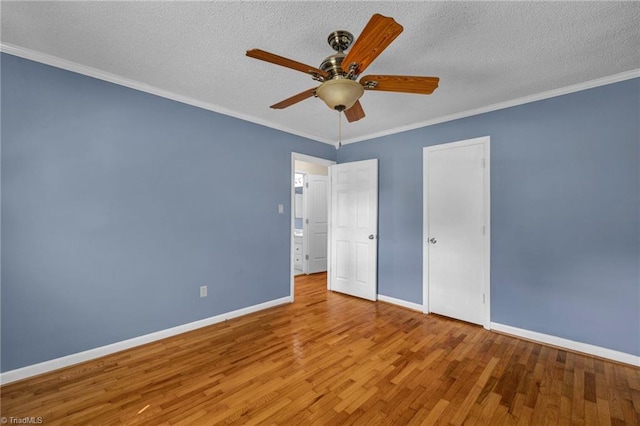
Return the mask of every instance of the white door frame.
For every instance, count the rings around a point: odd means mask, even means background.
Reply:
[[[290,292],[291,300],[293,303],[295,294],[294,289],[294,251],[294,240],[293,231],[295,223],[295,213],[294,209],[295,203],[295,189],[294,185],[295,165],[295,161],[300,161],[317,164],[328,167],[337,163],[334,161],[299,153],[292,152],[291,159],[291,174],[290,178],[291,186],[291,204],[290,243],[290,254],[289,258],[290,262]],[[328,244],[328,249],[327,260],[331,259],[331,252]],[[327,207],[329,212],[331,211],[331,203],[329,198]],[[329,179],[327,188],[330,194],[331,187],[331,183]]]
[[[481,137],[443,144],[428,146],[423,148],[423,250],[423,312],[427,314],[430,312],[429,307],[429,265],[428,261],[429,257],[429,244],[426,237],[428,229],[427,186],[427,171],[424,166],[427,152],[438,150],[482,144],[484,149],[484,177],[483,181],[484,203],[484,222],[486,238],[484,240],[483,254],[484,264],[484,273],[483,275],[485,299],[483,325],[485,329],[490,329],[490,244],[491,237],[490,228],[490,136]]]

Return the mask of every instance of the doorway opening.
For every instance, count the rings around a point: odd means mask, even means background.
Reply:
[[[295,294],[295,277],[320,272],[326,272],[328,264],[329,252],[328,247],[328,221],[330,209],[330,190],[329,167],[337,162],[320,158],[292,152],[291,173],[291,252],[290,256],[291,268],[291,296],[293,301]]]

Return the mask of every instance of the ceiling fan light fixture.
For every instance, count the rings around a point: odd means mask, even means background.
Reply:
[[[311,76],[312,80],[322,82],[319,86],[303,91],[269,107],[275,109],[283,109],[314,96],[322,99],[330,109],[343,112],[348,122],[352,123],[365,117],[365,113],[359,101],[365,90],[373,90],[380,92],[395,92],[421,94],[431,94],[438,86],[439,77],[430,77],[395,75],[368,75],[359,79],[360,83],[355,81],[359,76],[389,45],[404,29],[392,18],[375,13],[370,19],[355,42],[352,34],[344,30],[335,31],[329,35],[327,42],[336,53],[326,58],[318,68],[258,49],[251,49],[246,52],[247,56],[304,73]],[[339,119],[343,114],[338,114]]]
[[[364,94],[364,88],[358,82],[344,78],[338,78],[323,82],[316,90],[316,95],[325,102],[326,105],[331,109],[341,111],[351,108],[355,103]]]

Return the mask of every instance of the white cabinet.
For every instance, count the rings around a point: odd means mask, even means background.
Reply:
[[[304,267],[303,244],[303,238],[295,236],[294,239],[294,267],[296,274],[304,273]]]

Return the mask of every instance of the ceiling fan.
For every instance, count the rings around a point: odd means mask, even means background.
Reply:
[[[344,113],[349,123],[362,119],[365,115],[359,99],[366,90],[423,94],[431,94],[438,87],[439,77],[391,75],[366,75],[357,82],[357,78],[390,43],[403,31],[403,27],[390,17],[374,14],[366,25],[358,39],[353,43],[354,36],[346,30],[333,31],[328,37],[328,43],[337,53],[326,58],[318,68],[258,49],[253,49],[246,52],[247,56],[299,71],[311,75],[312,79],[321,82],[319,86],[304,91],[282,101],[270,106],[274,109],[283,109],[313,96],[321,98],[330,108]],[[343,53],[353,44],[348,53]]]

